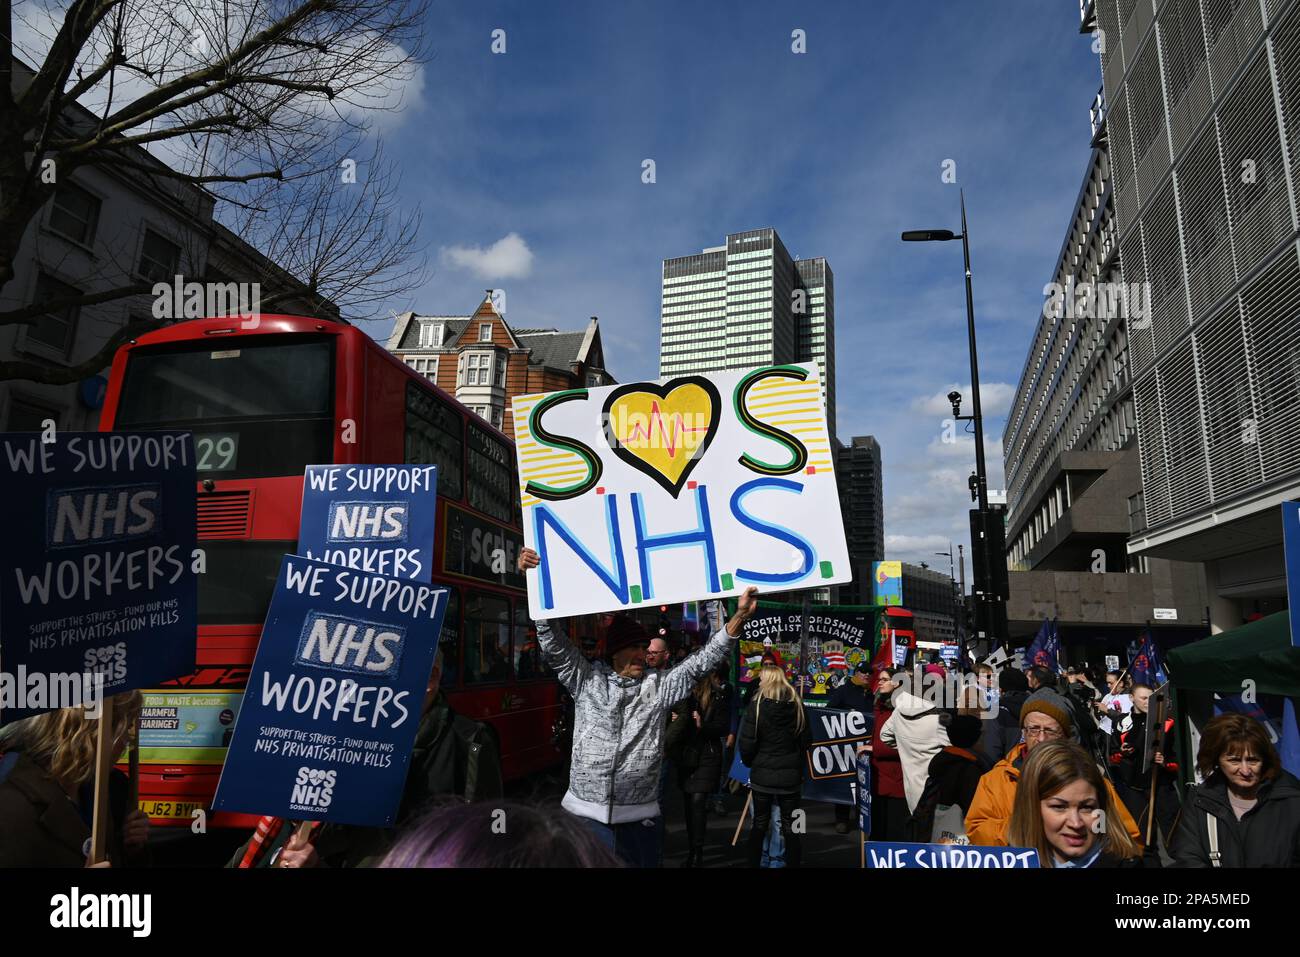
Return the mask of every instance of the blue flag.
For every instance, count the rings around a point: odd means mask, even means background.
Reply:
[[[1130,674],[1134,683],[1144,684],[1154,689],[1166,683],[1168,679],[1157,648],[1148,628],[1144,633],[1143,641],[1136,655],[1130,663]]]
[[[1059,661],[1060,639],[1054,622],[1045,618],[1037,633],[1033,642],[1027,652],[1025,660],[1027,666],[1040,666],[1048,668],[1054,673],[1059,674],[1062,670]]]

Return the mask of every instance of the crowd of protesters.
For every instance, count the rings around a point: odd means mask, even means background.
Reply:
[[[689,655],[622,614],[605,617],[605,658],[592,661],[554,621],[536,621],[538,646],[573,705],[561,736],[569,755],[567,788],[558,806],[504,800],[495,733],[486,725],[454,713],[441,690],[441,654],[430,676],[401,806],[391,829],[306,825],[265,817],[230,861],[231,867],[655,867],[664,864],[665,803],[679,794],[686,831],[685,867],[705,866],[710,814],[722,813],[733,749],[748,771],[749,830],[740,856],[750,867],[800,867],[807,847],[803,797],[811,735],[809,712],[778,657],[769,649],[741,694],[728,673],[734,645],[757,606],[757,590],[749,588],[724,623],[721,603],[705,603],[701,624],[702,646]],[[1194,765],[1201,784],[1179,790],[1172,718],[1153,688],[1116,673],[977,665],[964,682],[942,684],[952,673],[937,661],[896,669],[863,661],[826,698],[826,707],[861,712],[870,728],[871,841],[970,844],[1034,849],[1042,867],[1300,867],[1300,781],[1284,769],[1266,726],[1240,713],[1221,713],[1203,725]],[[91,847],[97,725],[79,709],[63,709],[0,728],[0,866],[85,866]],[[106,861],[96,866],[131,867],[148,865],[148,817],[131,806],[125,775],[110,773]],[[120,754],[140,713],[141,695],[135,692],[114,698],[114,748]],[[834,831],[857,831],[856,812],[848,805],[835,805]],[[962,690],[950,701],[924,691],[922,681]],[[537,567],[537,555],[526,548],[518,559],[521,570]]]

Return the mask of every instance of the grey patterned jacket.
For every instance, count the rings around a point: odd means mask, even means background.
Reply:
[[[668,671],[648,671],[642,679],[620,677],[603,661],[588,661],[561,630],[556,634],[547,620],[536,620],[538,642],[558,679],[574,698],[575,712],[570,784],[561,806],[573,814],[610,824],[638,821],[660,815],[658,800],[663,737],[669,708],[688,697],[698,680],[726,659],[733,640],[721,625],[704,647]]]

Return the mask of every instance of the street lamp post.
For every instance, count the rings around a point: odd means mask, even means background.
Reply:
[[[950,564],[950,578],[952,598],[952,613],[954,630],[955,634],[960,631],[960,624],[959,603],[955,573],[953,546],[950,541],[948,552],[935,552],[936,555],[948,557]],[[963,656],[962,660],[965,664],[965,640],[960,643]]]
[[[972,484],[972,496],[977,502],[981,519],[980,528],[984,531],[989,516],[982,413],[980,394],[968,228],[963,191],[960,195],[962,232],[956,235],[949,230],[919,230],[902,232],[901,240],[911,242],[943,242],[962,239],[968,338],[973,414],[969,416],[960,416],[960,392],[950,393],[948,397],[953,406],[955,419],[959,421],[972,421],[974,426],[976,469]],[[983,580],[978,575],[975,585],[979,624],[992,631],[994,617],[990,613],[994,601],[988,593],[990,572],[994,560],[1006,561],[1004,556],[990,556],[987,549],[988,535],[986,530],[978,542],[972,542],[973,548],[979,549],[976,567],[984,569]]]

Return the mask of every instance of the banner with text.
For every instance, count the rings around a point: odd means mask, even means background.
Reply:
[[[0,436],[0,496],[12,504],[0,545],[3,569],[0,585],[0,663],[0,723],[93,699],[93,684],[100,678],[105,696],[145,687],[194,672],[196,649],[196,473],[192,435],[182,432],[110,433],[58,433],[47,443],[39,433],[11,433]]]
[[[802,605],[760,602],[758,611],[746,624],[740,640],[740,662],[739,679],[743,684],[757,680],[764,651],[770,647],[793,683],[801,674],[808,678],[808,697],[823,698],[847,679],[859,664],[870,662],[877,633],[880,609],[873,606],[810,606],[809,623],[809,660],[805,666],[800,657],[800,641],[802,621]]]
[[[391,826],[398,809],[447,601],[447,588],[361,572],[285,555],[216,795],[213,809],[372,826]]]
[[[824,708],[805,712],[810,725],[811,741],[806,753],[807,771],[802,793],[805,799],[838,804],[856,805],[857,754],[859,746],[871,743],[873,716],[857,711]]]
[[[669,378],[665,380],[515,397],[513,404],[525,541],[540,554],[541,566],[530,573],[529,604],[533,618],[550,618],[740,594],[750,584],[769,591],[821,587],[851,580],[817,366],[809,363]]]
[[[424,582],[432,582],[437,506],[437,467],[430,465],[308,465],[305,470],[299,534],[298,553],[307,558],[371,573]]]
[[[983,847],[964,845],[875,842],[866,842],[865,866],[869,869],[890,868],[921,869],[1031,869],[1040,867],[1038,853],[1034,849],[1007,847]]]

